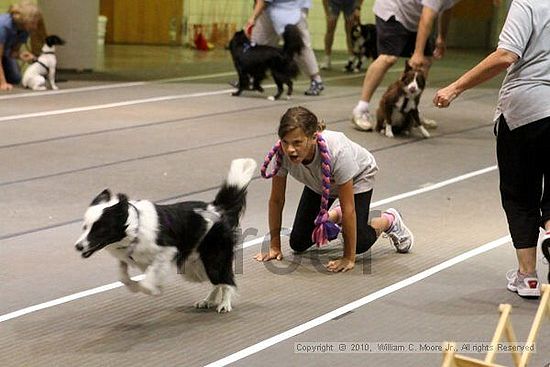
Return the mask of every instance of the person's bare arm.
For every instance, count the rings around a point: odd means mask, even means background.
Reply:
[[[463,92],[480,84],[496,76],[505,70],[519,59],[519,56],[512,52],[505,49],[497,49],[478,64],[448,86],[437,91],[433,101],[434,105],[444,108],[449,106],[451,102]]]

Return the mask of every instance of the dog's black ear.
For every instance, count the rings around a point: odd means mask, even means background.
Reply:
[[[405,67],[404,71],[405,73],[411,70],[412,70],[412,68],[410,64],[409,65],[409,61],[411,60],[407,59],[405,61]]]
[[[58,36],[56,35],[51,35],[46,37],[45,42],[49,47],[51,47],[55,45],[64,45],[65,43],[65,41]]]
[[[105,202],[109,202],[111,199],[112,194],[111,193],[109,189],[105,189],[95,197],[92,201],[90,205],[92,206],[95,205]]]
[[[117,195],[117,196],[119,200],[119,202],[123,203],[127,203],[128,201],[128,196],[124,194],[120,193],[118,194]]]

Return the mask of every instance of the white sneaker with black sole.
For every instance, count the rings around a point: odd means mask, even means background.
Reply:
[[[414,243],[414,237],[412,232],[405,224],[402,217],[398,211],[394,208],[390,208],[385,211],[385,213],[391,214],[394,218],[393,222],[389,229],[384,232],[389,237],[396,249],[397,253],[408,253],[412,247]]]

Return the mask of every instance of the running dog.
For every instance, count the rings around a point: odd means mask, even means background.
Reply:
[[[32,89],[33,90],[46,90],[46,76],[52,89],[57,90],[58,88],[55,82],[56,67],[57,61],[55,53],[56,45],[64,45],[66,41],[55,35],[46,36],[44,47],[43,45],[40,56],[30,65],[25,70],[22,80],[23,87]]]
[[[376,26],[373,24],[362,24],[358,23],[353,25],[350,32],[351,42],[352,46],[353,58],[349,60],[344,70],[348,72],[360,72],[365,61],[368,57],[373,60],[377,58],[378,54],[376,37]]]
[[[393,138],[395,134],[403,134],[408,135],[414,126],[418,128],[424,138],[429,138],[430,134],[423,125],[419,115],[418,109],[420,98],[425,87],[425,77],[423,72],[418,70],[413,70],[406,61],[404,71],[399,79],[388,87],[381,100],[377,112],[377,121],[375,130],[379,132],[384,132],[387,137]]]
[[[252,45],[244,30],[236,32],[229,43],[229,47],[235,68],[238,74],[239,79],[236,91],[231,94],[238,97],[245,90],[255,90],[263,93],[261,83],[267,76],[267,72],[270,71],[277,87],[277,93],[273,96],[267,97],[271,100],[279,99],[283,92],[285,83],[288,87],[287,94],[290,99],[293,91],[293,81],[298,75],[299,69],[294,57],[299,54],[305,46],[303,42],[301,32],[296,25],[287,25],[283,34],[284,45],[283,49],[264,45]]]
[[[161,295],[172,264],[176,265],[179,272],[189,281],[200,282],[209,280],[214,287],[207,297],[194,305],[198,308],[210,308],[216,306],[218,312],[230,312],[232,308],[231,299],[236,289],[233,270],[234,250],[238,240],[237,232],[240,216],[244,212],[246,201],[247,187],[256,169],[256,162],[252,159],[238,159],[233,161],[226,179],[212,202],[189,201],[166,205],[158,205],[146,200],[129,200],[125,194],[114,195],[107,189],[95,197],[84,214],[83,233],[74,245],[83,258],[88,258],[96,252],[104,248],[119,261],[119,272],[120,280],[131,292],[140,292],[150,295]],[[138,281],[132,280],[128,273],[128,266],[139,268],[144,274],[144,278]]]

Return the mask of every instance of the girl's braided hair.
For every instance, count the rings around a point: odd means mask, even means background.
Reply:
[[[321,159],[322,187],[321,204],[320,211],[315,221],[315,228],[312,234],[312,239],[318,246],[326,244],[330,240],[336,238],[340,230],[338,226],[328,220],[328,209],[330,189],[331,169],[331,156],[326,142],[321,133],[325,129],[326,125],[321,121],[310,111],[303,107],[299,106],[288,109],[281,119],[278,130],[278,135],[281,140],[285,135],[291,131],[298,128],[302,129],[306,136],[311,137],[316,136]],[[261,168],[262,177],[266,178],[270,178],[276,175],[282,163],[283,153],[280,139],[268,153]],[[268,174],[267,169],[274,156],[275,162],[272,171]]]

